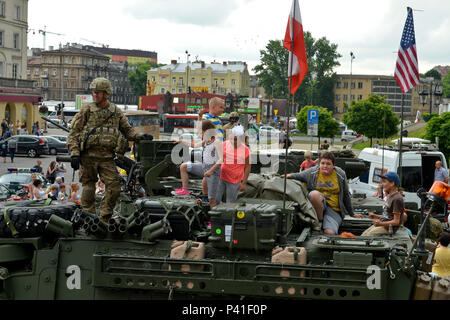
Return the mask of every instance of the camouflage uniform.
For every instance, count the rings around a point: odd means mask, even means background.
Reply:
[[[81,201],[84,210],[95,214],[95,187],[99,175],[105,186],[105,195],[100,207],[100,216],[106,217],[111,215],[117,199],[120,194],[120,180],[114,160],[116,150],[119,146],[122,134],[128,140],[137,140],[141,137],[130,124],[122,112],[116,105],[109,103],[109,106],[103,109],[98,107],[95,103],[90,103],[81,109],[79,113],[74,117],[68,139],[68,146],[71,151],[71,156],[81,156],[80,181],[83,186]],[[100,126],[89,137],[86,143],[85,142],[87,136],[96,126]],[[109,120],[105,121],[109,116]]]

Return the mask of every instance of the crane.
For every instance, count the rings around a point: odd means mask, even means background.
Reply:
[[[57,33],[48,31],[46,30],[46,26],[44,26],[44,30],[39,29],[39,33],[42,33],[43,37],[43,49],[45,52],[46,46],[46,34],[49,33],[47,34],[52,34],[62,36],[64,36],[64,34]]]
[[[110,46],[102,43],[100,43],[96,42],[88,39],[82,38],[79,39],[85,41],[86,41],[96,45],[99,45],[104,48],[108,48]]]

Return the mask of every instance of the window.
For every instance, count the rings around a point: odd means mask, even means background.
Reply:
[[[5,17],[5,11],[6,5],[5,1],[0,1],[0,16]]]
[[[351,85],[351,89],[355,89],[355,82],[352,82]]]
[[[64,88],[67,88],[68,87],[68,83],[66,82],[64,82]]]
[[[172,88],[171,93],[174,94],[176,93],[176,89],[174,88]]]
[[[68,75],[68,69],[64,69],[64,76],[67,77]]]
[[[178,85],[181,85],[182,87],[183,83],[183,77],[179,77],[179,81]]]
[[[4,62],[2,61],[0,61],[0,77],[4,77]]]
[[[43,87],[46,88],[48,87],[48,81],[49,80],[45,79],[43,81]]]
[[[354,101],[355,99],[355,95],[352,94],[351,97],[351,101]]]
[[[336,101],[340,101],[341,97],[341,95],[340,94],[336,94]]]
[[[343,97],[343,101],[347,101],[348,99],[348,95],[344,94]]]
[[[20,20],[21,18],[21,7],[16,5],[14,8],[14,17],[16,20]]]
[[[362,82],[358,82],[358,89],[362,89],[363,87],[363,83]]]
[[[16,78],[14,79],[18,78],[19,70],[19,65],[17,63],[13,63],[12,66],[12,78]]]
[[[52,83],[52,87],[55,88],[56,88],[57,83],[54,81]]]
[[[162,77],[162,83],[166,83],[166,78],[164,77]]]
[[[224,79],[221,79],[221,85],[224,85]]]
[[[69,61],[68,57],[64,57],[64,63],[67,64],[69,63]]]
[[[214,79],[214,87],[217,88],[218,86],[218,79]]]
[[[155,82],[155,77],[153,75],[151,78],[152,83],[153,82]]]
[[[195,82],[195,78],[191,78],[191,84],[194,84]]]
[[[52,71],[52,75],[55,76],[57,75],[57,69],[53,69]]]
[[[0,47],[4,47],[4,41],[5,43],[4,39],[5,35],[4,31],[0,31]]]
[[[206,84],[206,78],[202,78],[202,83],[203,85]]]
[[[336,83],[336,88],[341,88],[341,82],[339,81],[337,82]]]
[[[53,63],[56,64],[57,62],[57,57],[54,57],[53,59]]]
[[[35,68],[34,71],[34,75],[37,76],[39,75],[39,68]]]
[[[363,96],[362,95],[358,95],[358,101],[363,99]]]
[[[344,89],[347,89],[348,87],[348,82],[344,82]]]
[[[13,48],[16,49],[20,49],[19,36],[19,34],[18,33],[14,33],[13,38]]]
[[[160,90],[161,94],[163,94],[165,93],[165,88],[161,88],[161,92]]]
[[[27,76],[29,76],[31,74],[30,69],[26,69],[28,70],[25,72],[27,72]]]
[[[232,79],[231,83],[232,81],[232,85],[235,85],[236,84],[236,80],[234,79]]]

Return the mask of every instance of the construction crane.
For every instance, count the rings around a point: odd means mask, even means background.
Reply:
[[[42,33],[43,37],[43,49],[45,52],[46,46],[46,37],[47,33],[50,34],[58,35],[60,36],[64,36],[64,34],[57,33],[48,31],[46,30],[46,26],[44,26],[44,30],[39,29],[39,33]]]
[[[82,38],[79,39],[85,41],[86,41],[96,45],[99,45],[104,48],[108,48],[110,46],[102,43],[100,43],[96,42],[88,39]]]

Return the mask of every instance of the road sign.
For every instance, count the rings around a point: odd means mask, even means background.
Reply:
[[[307,135],[310,136],[318,136],[318,124],[312,124],[308,123],[307,126]]]
[[[277,115],[276,117],[275,115],[273,119],[276,124],[278,120],[278,119]]]
[[[307,123],[310,124],[318,124],[319,118],[319,110],[317,109],[309,109],[308,112],[307,119]]]
[[[277,115],[278,111],[277,109],[274,109],[274,114]]]

